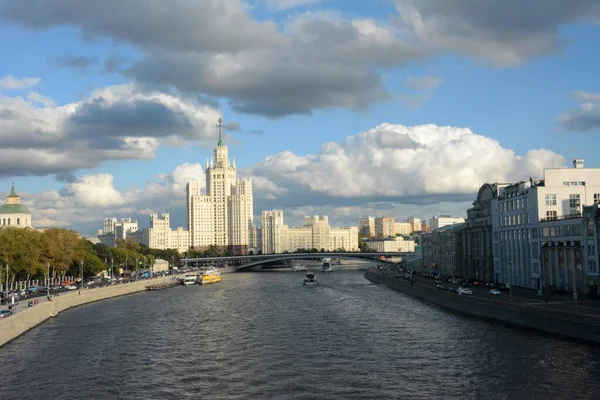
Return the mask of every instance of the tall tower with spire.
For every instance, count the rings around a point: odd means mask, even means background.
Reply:
[[[218,119],[218,126],[219,140],[211,158],[206,161],[206,194],[201,196],[199,181],[189,181],[187,185],[188,228],[190,232],[192,247],[202,247],[211,245],[224,246],[250,246],[250,231],[253,226],[253,202],[251,181],[247,179],[238,180],[235,163],[230,163],[228,155],[228,148],[224,145],[222,137],[222,119]],[[209,222],[209,214],[213,215]]]

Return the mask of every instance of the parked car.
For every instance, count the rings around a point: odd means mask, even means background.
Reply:
[[[458,288],[454,287],[452,287],[451,289],[450,287],[450,292],[457,293],[458,293]]]
[[[13,313],[11,310],[10,310],[0,310],[0,319],[8,317],[14,314]]]
[[[471,295],[473,294],[471,290],[467,288],[459,288],[458,293],[460,295]]]
[[[492,295],[494,296],[498,296],[502,294],[501,293],[498,289],[492,289],[488,292]]]

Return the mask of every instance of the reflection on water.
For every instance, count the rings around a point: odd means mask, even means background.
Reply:
[[[91,399],[171,399],[200,398],[223,399],[419,399],[448,398],[479,399],[540,399],[595,398],[600,388],[599,360],[600,351],[596,348],[457,316],[371,283],[359,272],[317,273],[318,287],[303,287],[301,274],[274,272],[223,275],[223,283],[207,286],[197,285],[143,293],[87,305],[65,312],[0,349],[0,363],[3,367],[3,382],[0,388],[0,399],[30,398]]]

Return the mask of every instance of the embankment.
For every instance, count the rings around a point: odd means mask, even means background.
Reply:
[[[26,301],[22,301],[14,315],[0,321],[0,347],[48,319],[57,315],[64,310],[84,304],[138,292],[146,290],[146,286],[172,280],[172,276],[150,280],[147,280],[81,291],[81,295],[76,291],[66,293],[54,298],[53,301],[44,301],[33,307],[27,308]]]
[[[400,292],[451,311],[478,318],[553,334],[573,339],[600,344],[600,320],[599,316],[581,315],[573,313],[537,308],[533,306],[509,304],[505,302],[459,295],[446,291],[437,290],[433,288],[416,285],[411,286],[409,282],[403,279],[397,279],[392,276],[386,276],[376,271],[367,270],[364,276],[369,280],[375,283],[382,284]]]

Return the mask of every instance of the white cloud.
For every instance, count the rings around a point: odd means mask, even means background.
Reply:
[[[256,216],[264,209],[283,208],[288,222],[300,223],[303,215],[326,214],[337,224],[353,224],[360,215],[390,215],[404,218],[411,215],[426,217],[442,213],[462,216],[483,183],[496,181],[507,182],[539,177],[543,168],[555,165],[564,165],[565,159],[560,155],[546,149],[535,149],[518,156],[513,150],[504,148],[495,140],[472,132],[469,128],[442,127],[434,125],[408,126],[387,124],[348,137],[340,143],[330,142],[324,143],[316,154],[300,155],[287,151],[267,157],[249,168],[238,171],[238,175],[251,177],[253,181]],[[203,185],[205,180],[204,171],[200,164],[183,163],[167,174],[158,174],[142,188],[133,187],[121,190],[114,187],[112,176],[107,174],[87,175],[65,185],[62,190],[21,196],[34,213],[34,221],[44,221],[48,225],[60,225],[66,222],[83,233],[90,234],[101,228],[103,218],[111,216],[139,218],[142,226],[147,226],[147,215],[152,212],[170,212],[173,226],[186,225],[185,184],[189,179],[198,179]]]
[[[0,141],[5,152],[0,159],[0,176],[56,174],[75,171],[82,168],[90,168],[108,160],[145,159],[153,158],[160,144],[183,145],[191,141],[203,145],[212,145],[218,135],[216,125],[222,114],[219,110],[208,105],[195,102],[192,98],[170,93],[143,90],[132,84],[96,89],[85,100],[58,106],[53,100],[35,92],[30,92],[25,98],[0,95]]]
[[[313,5],[325,2],[329,0],[262,0],[260,1],[269,8],[281,11],[303,6]]]
[[[583,132],[600,128],[600,93],[591,93],[580,91],[573,91],[572,96],[581,103],[578,108],[568,110],[557,118],[557,124],[566,130]]]
[[[0,89],[9,90],[19,90],[28,88],[36,85],[42,80],[37,77],[29,77],[17,78],[11,75],[0,78]]]
[[[424,76],[422,77],[410,76],[404,81],[404,86],[409,89],[416,90],[427,91],[431,91],[435,89],[442,81],[442,79],[438,77],[432,76]]]

